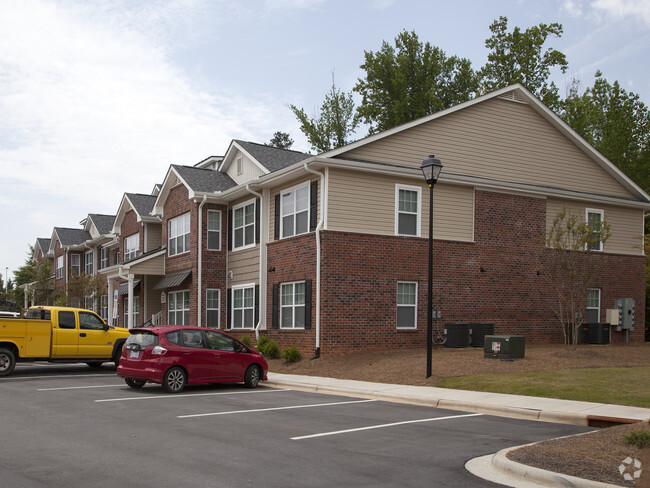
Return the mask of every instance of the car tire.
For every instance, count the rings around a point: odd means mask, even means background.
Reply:
[[[164,390],[169,393],[178,393],[183,390],[187,383],[187,374],[181,367],[175,366],[166,371],[164,376],[162,385]]]
[[[12,373],[15,367],[16,361],[15,355],[10,349],[4,348],[0,348],[0,376],[6,376]]]
[[[257,387],[261,379],[261,370],[259,366],[255,365],[250,365],[247,369],[245,373],[244,379],[244,383],[247,388],[253,389]]]
[[[116,368],[120,365],[119,364],[122,353],[124,342],[121,343],[116,345],[112,358]]]
[[[125,383],[131,388],[137,389],[141,388],[145,385],[147,381],[145,380],[138,380],[129,378],[125,378]]]
[[[85,363],[92,368],[99,368],[102,366],[103,362],[101,361],[90,361]]]

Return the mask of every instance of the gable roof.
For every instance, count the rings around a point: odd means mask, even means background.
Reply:
[[[50,244],[51,248],[55,243],[58,240],[62,248],[73,248],[81,245],[92,238],[91,237],[90,233],[83,229],[54,227],[53,233]]]
[[[237,150],[241,151],[250,159],[266,174],[274,172],[313,157],[312,155],[292,150],[282,149],[262,144],[233,139],[219,168],[219,172],[225,172],[233,161]]]
[[[171,166],[179,178],[191,192],[206,192],[225,191],[237,185],[231,177],[224,173],[210,169],[176,165]]]
[[[49,251],[51,240],[50,238],[37,238],[36,243],[34,247],[34,252],[38,248],[40,249],[43,255],[45,255],[49,254]]]
[[[115,215],[93,214],[89,214],[88,217],[94,224],[96,228],[100,235],[106,235],[110,233],[112,229],[115,218]]]
[[[151,215],[152,208],[156,200],[156,196],[152,195],[133,193],[124,193],[112,226],[111,232],[117,234],[121,233],[121,225],[127,212],[132,209],[135,213],[137,222],[160,222],[159,218]]]

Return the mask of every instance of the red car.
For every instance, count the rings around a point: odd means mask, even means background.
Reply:
[[[142,388],[147,382],[160,383],[168,393],[179,393],[187,384],[222,383],[243,382],[249,388],[256,388],[261,380],[267,380],[268,365],[262,354],[248,347],[229,335],[217,330],[199,327],[177,326],[162,326],[132,329],[123,348],[117,371],[118,376],[123,377],[130,388]]]

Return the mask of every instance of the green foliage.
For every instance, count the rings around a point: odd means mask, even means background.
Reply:
[[[263,354],[266,358],[280,358],[280,350],[278,344],[274,341],[269,338],[265,333],[259,336],[256,349]]]
[[[240,340],[242,343],[248,347],[251,347],[251,338],[248,336],[242,336]]]
[[[623,435],[626,444],[635,446],[639,448],[643,448],[650,445],[650,431],[646,430],[640,430],[638,431],[634,431],[629,434]]]
[[[557,109],[560,102],[557,86],[553,83],[548,83],[551,68],[558,67],[562,73],[566,72],[568,65],[565,54],[551,48],[541,51],[550,36],[561,37],[564,29],[560,23],[541,24],[529,28],[522,32],[519,27],[515,27],[512,32],[508,32],[508,17],[502,16],[491,24],[490,29],[492,36],[485,41],[485,46],[491,50],[486,64],[479,72],[482,87],[485,93],[516,83],[521,83],[539,98],[550,108]]]
[[[269,143],[265,145],[282,149],[290,149],[294,142],[291,138],[289,134],[281,131],[276,131],[273,136]]]
[[[409,32],[405,30],[395,38],[394,47],[384,41],[380,50],[375,53],[371,51],[365,51],[365,62],[360,67],[366,71],[364,79],[359,79],[354,88],[362,97],[362,103],[357,109],[357,114],[369,126],[369,132],[373,134],[433,113],[473,98],[478,89],[478,79],[469,60],[455,56],[447,57],[443,50],[428,43],[422,44],[414,31]]]
[[[301,130],[307,138],[313,150],[325,152],[347,144],[349,139],[360,122],[354,114],[354,104],[351,94],[346,94],[336,87],[332,73],[332,86],[321,107],[319,117],[309,118],[303,109],[292,105],[288,105],[301,124]]]
[[[300,350],[295,345],[291,345],[291,346],[287,348],[282,351],[282,358],[289,362],[297,362],[301,360],[302,356]]]
[[[33,260],[34,248],[30,244],[25,262],[18,270],[14,271],[14,279],[16,288],[13,292],[12,300],[22,306],[24,302],[24,290],[20,286],[25,284],[34,282],[37,278],[37,267],[35,261]]]

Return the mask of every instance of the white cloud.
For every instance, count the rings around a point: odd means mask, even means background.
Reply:
[[[583,12],[582,6],[581,2],[576,2],[572,0],[565,0],[562,4],[560,10],[568,15],[572,17],[578,17],[582,16]]]
[[[631,19],[641,21],[650,27],[650,2],[647,0],[595,0],[592,4],[592,8],[602,15],[612,17],[617,20],[626,19]]]

